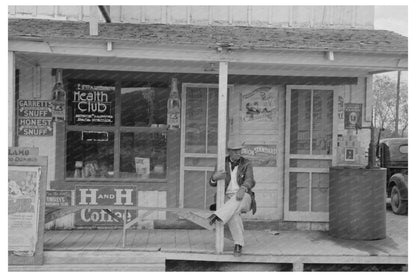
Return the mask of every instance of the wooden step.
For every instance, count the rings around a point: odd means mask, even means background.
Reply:
[[[44,251],[44,265],[65,264],[78,264],[76,265],[85,264],[128,264],[145,264],[152,265],[165,264],[165,258],[161,257],[149,256],[145,253],[141,253],[130,251]]]
[[[55,264],[35,265],[13,266],[9,266],[8,269],[10,272],[17,271],[42,271],[40,272],[49,271],[79,271],[100,272],[115,271],[126,272],[133,271],[131,272],[144,271],[166,271],[165,263],[161,264]]]

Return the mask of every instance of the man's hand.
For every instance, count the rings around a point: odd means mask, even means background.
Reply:
[[[237,201],[241,201],[243,198],[246,191],[247,190],[243,187],[240,187],[236,194],[236,199]]]
[[[212,176],[213,181],[217,181],[220,180],[225,179],[226,175],[226,172],[224,171],[216,171]]]

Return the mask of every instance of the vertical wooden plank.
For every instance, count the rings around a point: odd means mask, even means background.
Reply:
[[[290,131],[291,109],[291,89],[288,85],[286,88],[286,109],[285,136],[285,151],[284,155],[285,157],[285,161],[284,168],[287,169],[285,174],[284,175],[284,212],[283,214],[284,220],[287,215],[289,211],[289,175],[288,168],[289,170],[290,152]]]
[[[16,146],[15,137],[15,130],[16,132],[15,125],[15,117],[16,119],[15,110],[16,105],[15,100],[15,53],[12,51],[8,51],[8,77],[9,75],[8,82],[8,145],[9,147]]]
[[[120,174],[120,149],[121,135],[120,131],[121,121],[121,85],[119,81],[117,81],[115,85],[115,95],[116,93],[115,102],[115,120],[114,127],[115,125],[114,134],[114,157],[113,166],[114,176],[115,178],[119,178]]]
[[[98,12],[98,8],[99,7],[91,5],[93,6],[90,6],[90,10],[89,27],[89,35],[92,36],[97,36],[98,34],[98,20],[99,16]]]
[[[331,165],[335,167],[337,160],[337,152],[338,146],[337,148],[338,130],[338,97],[340,94],[339,90],[340,92],[341,87],[337,86],[333,91],[333,118],[332,139],[332,161]]]
[[[56,122],[55,125],[56,132],[55,149],[55,180],[64,180],[65,178],[65,167],[66,163],[65,156],[65,143],[66,139],[65,128],[65,122]]]
[[[41,96],[41,69],[39,65],[35,65],[32,69],[33,75],[33,81],[32,86],[33,86],[32,90],[33,94],[33,98],[40,98]]]
[[[180,179],[179,181],[180,167],[179,169],[180,161],[180,147],[177,147],[181,144],[180,137],[180,130],[168,130],[167,133],[167,181],[168,185],[167,192],[167,207],[178,207],[179,201],[178,197],[179,185]]]
[[[371,122],[372,113],[373,101],[373,89],[372,85],[373,79],[372,75],[367,75],[366,77],[365,96],[364,102],[365,116],[365,121],[370,122]],[[396,114],[396,118],[398,116],[397,112]]]
[[[222,61],[219,64],[219,85],[218,108],[218,145],[217,168],[220,171],[225,171],[225,158],[226,140],[227,110],[228,76],[228,62]],[[221,223],[216,223],[216,253],[223,253],[224,241],[224,227]],[[225,181],[220,179],[217,184],[217,202],[216,204],[218,208],[222,207],[224,203],[224,193]]]
[[[185,179],[184,172],[184,163],[185,141],[185,131],[186,120],[185,122],[186,116],[186,84],[182,83],[182,92],[181,101],[182,99],[181,108],[181,128],[180,146],[181,144],[180,151],[180,173],[179,198],[179,207],[182,208],[184,207],[184,177]]]
[[[157,195],[158,199],[158,207],[161,207],[166,208],[167,196],[166,191],[159,191]],[[166,211],[159,211],[158,214],[158,219],[161,220],[166,220]]]

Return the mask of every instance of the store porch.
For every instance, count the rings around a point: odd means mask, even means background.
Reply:
[[[341,264],[345,265],[360,264],[383,265],[401,265],[406,266],[408,262],[407,238],[395,235],[395,232],[388,232],[387,238],[382,240],[364,241],[337,239],[329,236],[327,232],[319,231],[291,231],[249,230],[245,232],[246,243],[241,257],[232,256],[233,244],[231,240],[225,238],[224,254],[215,254],[215,231],[175,229],[128,230],[124,248],[122,242],[122,230],[72,230],[50,231],[45,232],[44,253],[44,266],[25,266],[26,270],[54,271],[67,270],[93,271],[97,270],[116,271],[120,270],[143,271],[163,271],[167,269],[163,266],[167,260],[212,262],[221,263],[241,263],[256,266],[265,266],[265,270],[270,269],[270,265],[289,264],[294,271],[303,271],[305,265],[316,264]]]

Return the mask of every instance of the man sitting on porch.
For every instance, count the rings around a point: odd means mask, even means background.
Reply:
[[[253,175],[253,168],[249,160],[246,159],[241,156],[242,145],[239,141],[233,140],[228,142],[228,158],[226,156],[225,171],[215,171],[210,179],[210,186],[216,186],[218,180],[225,179],[225,204],[213,214],[209,218],[209,224],[211,225],[218,221],[228,224],[234,243],[234,256],[240,256],[244,245],[244,239],[243,235],[244,229],[242,219],[240,213],[252,210],[254,215],[256,208],[254,193],[251,189],[254,187],[255,183]]]

